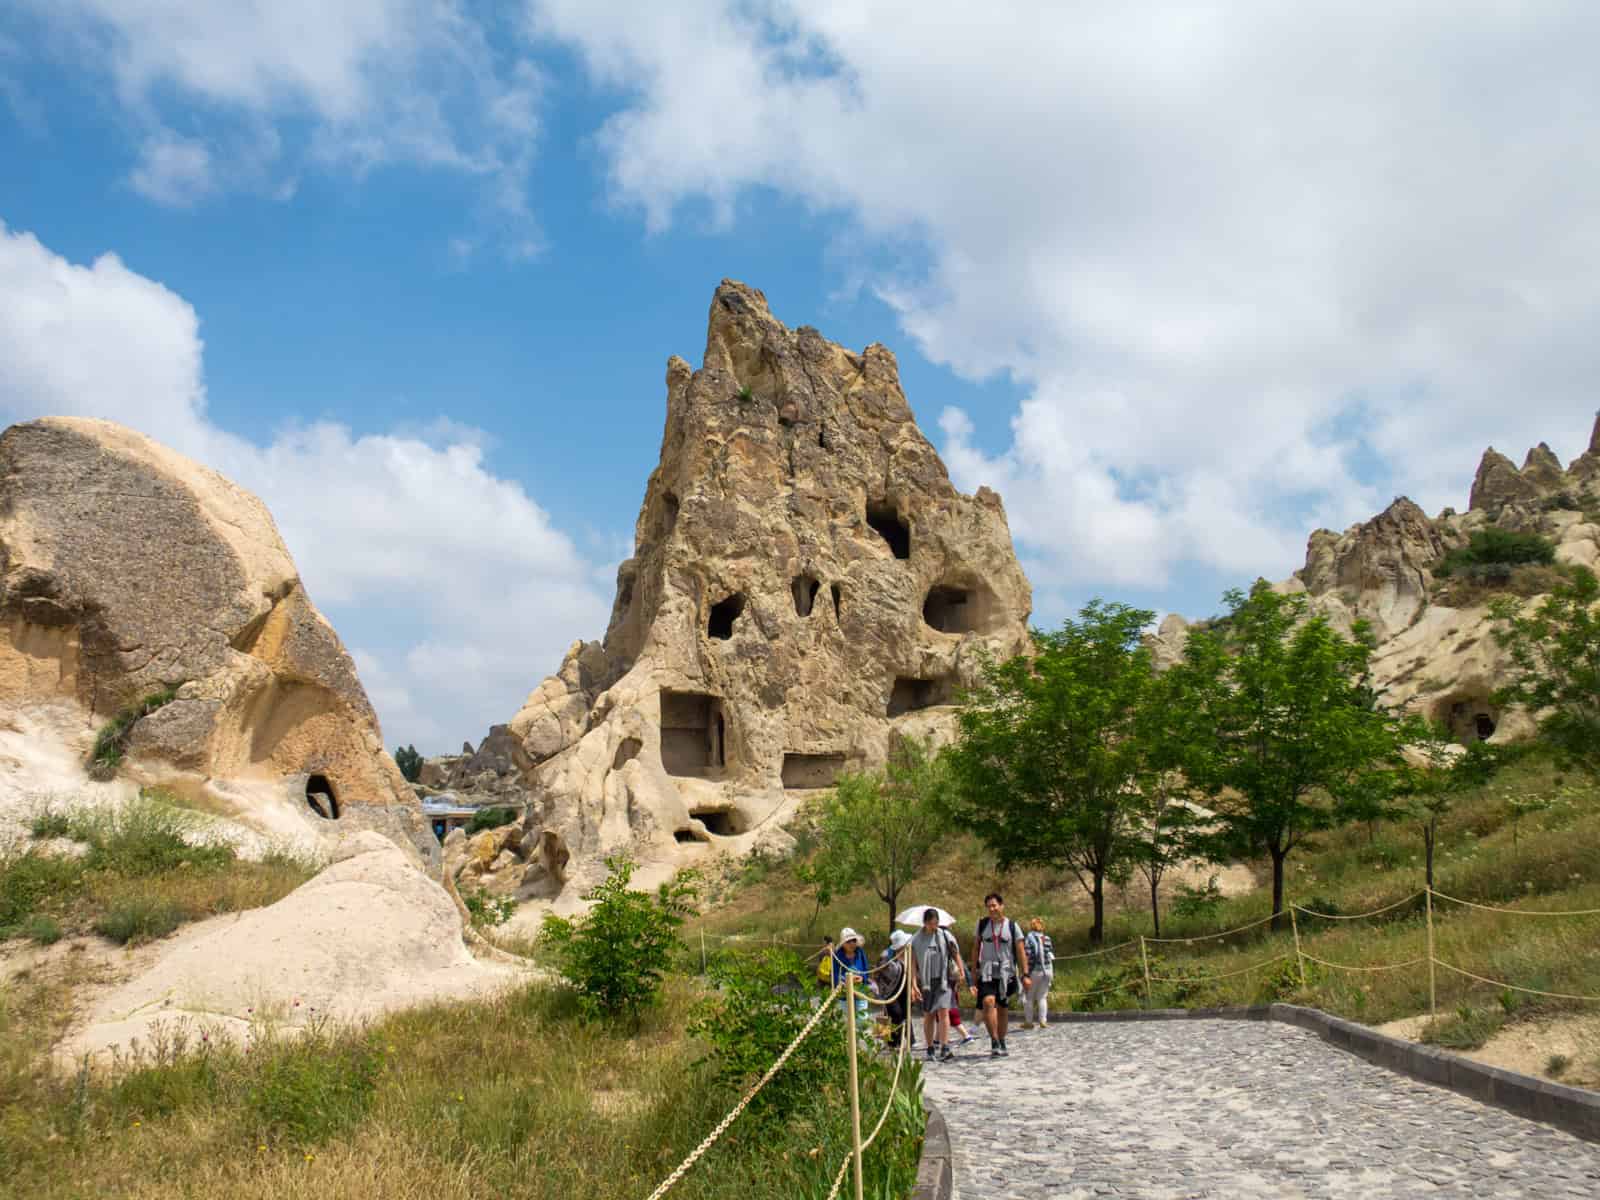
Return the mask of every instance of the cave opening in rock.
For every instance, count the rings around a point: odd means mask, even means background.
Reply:
[[[842,586],[836,583],[830,587],[833,606],[835,611],[836,621],[842,620]]]
[[[704,777],[724,769],[727,762],[727,723],[721,698],[703,693],[662,690],[660,694],[661,718],[661,755],[663,767],[669,774],[688,777]]]
[[[671,492],[666,492],[663,497],[662,508],[659,519],[657,541],[663,541],[669,537],[674,530],[679,513],[680,503],[677,497]]]
[[[782,786],[786,789],[810,789],[831,787],[845,766],[846,756],[842,753],[807,753],[789,752],[784,755],[781,771]]]
[[[619,770],[629,761],[636,757],[642,748],[641,739],[630,736],[623,738],[618,745],[613,757],[612,770]]]
[[[730,809],[697,809],[691,811],[690,815],[701,822],[707,833],[717,836],[734,836],[743,832],[742,823],[739,819],[739,814]]]
[[[999,607],[991,590],[981,583],[947,581],[935,585],[928,591],[923,608],[923,619],[929,627],[944,633],[959,635],[971,632],[985,633],[993,631],[1000,617]]]
[[[803,618],[811,615],[816,597],[821,585],[817,578],[809,574],[802,574],[793,578],[791,587],[796,614]]]
[[[1476,741],[1486,741],[1493,737],[1500,719],[1500,711],[1480,695],[1459,695],[1443,697],[1433,707],[1432,719],[1445,725],[1454,739],[1464,744]]]
[[[719,640],[729,640],[733,635],[733,625],[745,608],[745,596],[741,593],[735,593],[712,605],[708,621],[708,635]]]
[[[911,541],[910,529],[893,504],[888,502],[877,502],[868,504],[866,512],[866,523],[884,539],[896,559],[908,559],[910,555]]]
[[[318,816],[324,819],[335,820],[340,816],[339,802],[332,784],[324,774],[314,773],[308,775],[305,787],[305,797],[308,807]]]
[[[701,840],[692,829],[686,827],[674,831],[673,835],[676,842],[683,844],[696,844]]]
[[[939,705],[951,703],[954,693],[954,681],[949,675],[932,678],[903,677],[896,677],[891,693],[886,714],[892,718],[906,713]]]
[[[1480,712],[1474,716],[1475,732],[1479,741],[1485,741],[1492,737],[1496,728],[1496,722],[1490,714]]]

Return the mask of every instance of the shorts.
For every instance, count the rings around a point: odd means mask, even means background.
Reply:
[[[986,997],[995,997],[998,1004],[1004,1005],[1008,997],[1014,994],[1019,990],[1017,982],[1013,976],[1001,979],[980,980],[977,985],[978,1004],[981,1006]]]
[[[935,1015],[941,1010],[949,1008],[954,1000],[951,990],[947,986],[937,991],[924,989],[918,1006],[923,1015]]]

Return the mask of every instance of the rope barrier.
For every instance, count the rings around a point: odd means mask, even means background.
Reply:
[[[1361,966],[1331,962],[1302,951],[1300,956],[1307,960],[1326,967],[1342,970],[1360,972],[1374,972],[1404,968],[1419,965],[1428,961],[1426,956],[1422,956],[1400,963],[1369,966]]]
[[[1207,983],[1244,974],[1279,961],[1294,957],[1293,952],[1287,952],[1235,971],[1204,977],[1168,977],[1151,974],[1150,979],[1157,982],[1178,983]]]
[[[1528,988],[1480,976],[1453,966],[1441,960],[1435,959],[1434,963],[1438,966],[1455,973],[1489,985],[1524,993],[1553,998],[1583,1001],[1600,1001],[1600,996],[1590,996],[1564,993]]]
[[[1372,911],[1358,914],[1330,914],[1310,909],[1300,905],[1289,905],[1301,913],[1328,920],[1354,920],[1367,919],[1406,905],[1423,896],[1425,892],[1419,891],[1394,903]]]
[[[705,1153],[785,1064],[793,1053],[812,1031],[823,1017],[831,1011],[833,1002],[842,989],[842,985],[835,985],[832,992],[817,1009],[802,1029],[762,1076],[745,1094],[738,1103],[707,1136],[649,1196],[646,1200],[659,1200]]]
[[[1138,939],[1133,939],[1112,947],[1099,949],[1071,955],[1055,955],[1052,962],[1063,962],[1110,954],[1137,945]]]
[[[907,1057],[907,1051],[910,1041],[909,1030],[903,1030],[901,1037],[895,1072],[890,1084],[889,1093],[882,1112],[870,1135],[862,1143],[861,1149],[863,1153],[871,1146],[885,1123],[892,1106],[901,1073]],[[835,1177],[833,1185],[826,1200],[834,1200],[838,1195],[849,1167],[853,1159],[853,1152],[845,1156]]]
[[[1431,894],[1439,899],[1486,911],[1507,913],[1517,915],[1564,917],[1575,917],[1600,915],[1600,909],[1578,910],[1537,910],[1519,909],[1488,905],[1461,899],[1434,890]]]
[[[1260,920],[1219,932],[1214,934],[1188,938],[1159,938],[1151,937],[1144,939],[1151,943],[1178,944],[1185,944],[1218,939],[1259,926],[1273,920],[1277,914],[1270,914]]]

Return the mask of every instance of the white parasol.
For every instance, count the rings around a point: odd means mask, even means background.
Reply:
[[[934,908],[938,915],[940,927],[949,927],[954,925],[956,919],[946,911],[936,906],[926,905],[913,905],[903,910],[894,918],[897,924],[920,928],[923,922],[923,914],[929,908]]]

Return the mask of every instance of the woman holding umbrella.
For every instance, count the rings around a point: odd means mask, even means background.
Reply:
[[[937,1053],[939,1061],[947,1061],[954,1056],[949,1043],[950,1022],[949,1013],[960,985],[967,973],[955,938],[941,923],[941,917],[952,925],[954,920],[937,908],[927,907],[921,914],[921,930],[911,939],[912,954],[911,999],[922,1007],[928,1060],[932,1061]],[[906,913],[896,919],[904,921]]]

